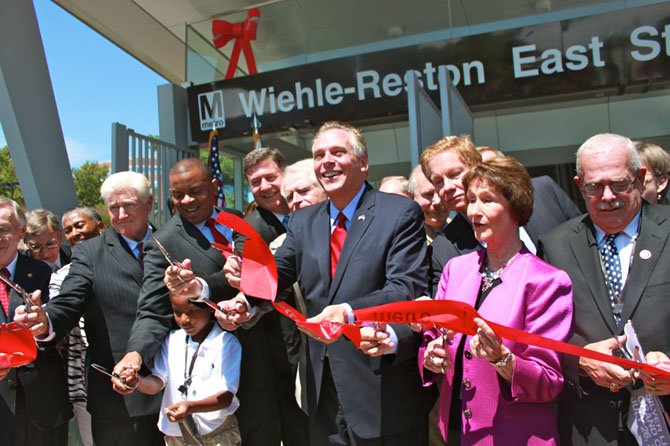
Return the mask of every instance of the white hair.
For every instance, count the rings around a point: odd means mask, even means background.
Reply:
[[[148,202],[150,195],[149,183],[146,177],[142,174],[130,171],[126,171],[122,172],[118,172],[109,176],[101,185],[100,192],[103,201],[107,204],[111,194],[113,194],[124,190],[131,189],[135,190],[140,200],[145,203]]]
[[[629,157],[628,167],[631,172],[636,174],[642,166],[641,160],[632,140],[626,137],[617,134],[606,133],[594,135],[581,145],[576,153],[576,168],[577,174],[580,179],[584,176],[583,168],[580,164],[580,158],[600,152],[606,152],[616,148],[623,148],[628,151]]]

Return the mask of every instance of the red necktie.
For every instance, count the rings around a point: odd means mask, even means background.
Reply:
[[[211,232],[215,242],[222,245],[227,246],[229,245],[229,243],[225,236],[219,232],[216,228],[215,224],[215,220],[213,218],[209,218],[207,221],[206,225],[207,225]]]
[[[8,286],[4,283],[0,282],[0,303],[1,303],[6,315],[9,316],[9,306],[10,298]],[[9,272],[7,268],[1,268],[0,272],[4,277],[9,278]]]
[[[336,270],[342,248],[347,234],[347,230],[345,224],[346,220],[345,216],[341,211],[337,217],[337,224],[331,235],[330,242],[331,279],[333,278]]]

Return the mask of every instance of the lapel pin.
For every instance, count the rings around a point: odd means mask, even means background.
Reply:
[[[28,272],[27,275],[28,278],[32,278],[33,274],[30,272]]]
[[[650,259],[652,255],[650,251],[646,249],[644,249],[640,251],[639,256],[641,259],[646,260]]]
[[[359,215],[357,219],[359,221],[365,221],[366,218],[364,214],[363,215]]]

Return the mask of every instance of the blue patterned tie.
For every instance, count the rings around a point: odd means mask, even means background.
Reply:
[[[289,219],[290,219],[289,215],[285,215],[282,220],[282,222],[286,229],[287,228],[288,228]]]
[[[607,234],[605,238],[604,244],[601,249],[601,254],[607,277],[608,293],[612,303],[612,307],[616,323],[620,323],[623,304],[623,285],[621,265],[618,250],[614,242],[617,234]]]

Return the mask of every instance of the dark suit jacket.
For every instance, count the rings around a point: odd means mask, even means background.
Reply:
[[[268,244],[280,235],[285,233],[286,229],[281,221],[280,222],[273,213],[263,208],[257,207],[245,219],[259,234]],[[238,233],[235,237],[236,242],[241,239]]]
[[[164,337],[171,329],[176,328],[167,288],[162,281],[168,263],[153,241],[149,240],[144,247],[144,272],[142,288],[138,301],[136,318],[127,345],[127,351],[138,351],[146,362],[150,364]],[[220,271],[225,263],[225,258],[219,251],[212,247],[210,243],[195,226],[177,214],[154,234],[175,261],[181,261],[188,258],[192,260],[192,270],[199,275],[211,274]],[[228,286],[224,276],[217,294],[211,299],[217,301],[234,296],[238,291]],[[223,210],[241,217],[241,212],[231,209]]]
[[[238,335],[243,348],[248,354],[243,359],[241,367],[240,398],[240,407],[238,414],[243,441],[259,444],[278,444],[283,439],[286,444],[306,444],[308,434],[307,429],[307,419],[295,401],[295,378],[301,350],[299,333],[294,323],[270,308],[270,312],[265,314],[249,329],[238,330]],[[280,235],[286,233],[286,228],[271,211],[258,207],[244,218],[259,234],[268,245]],[[243,250],[244,236],[235,232],[235,248]],[[295,295],[289,291],[281,297],[295,307]],[[267,308],[269,302],[258,299],[249,299],[253,305]],[[264,414],[265,418],[280,420],[280,426],[258,418],[259,412]],[[263,432],[263,437],[257,435],[258,430]],[[257,364],[266,364],[262,369]]]
[[[458,213],[445,228],[442,233],[438,235],[428,249],[430,261],[429,277],[432,296],[434,296],[444,267],[449,260],[454,257],[465,254],[480,248],[481,246],[475,237],[470,221],[464,214]]]
[[[110,228],[100,236],[84,241],[74,247],[71,268],[60,289],[60,294],[48,303],[46,309],[57,337],[65,336],[77,323],[80,317],[85,314],[85,324],[89,345],[86,358],[87,364],[96,363],[110,369],[126,354],[126,346],[136,314],[137,302],[142,282],[142,269],[125,241],[114,229]],[[135,392],[127,397],[114,392],[108,377],[87,367],[88,410],[93,416],[103,418],[122,418],[156,414],[160,408],[160,395],[148,396]]]
[[[537,246],[540,235],[569,220],[580,215],[580,211],[575,204],[550,176],[543,176],[530,179],[534,190],[534,201],[532,214],[528,222],[524,227],[535,245]]]
[[[544,258],[550,263],[566,271],[570,277],[573,285],[574,305],[574,334],[570,342],[581,346],[622,334],[623,323],[631,319],[644,351],[660,351],[670,354],[670,249],[670,207],[644,204],[642,212],[639,234],[624,291],[624,304],[621,325],[616,327],[600,261],[594,226],[588,214],[573,219],[541,237],[539,247]],[[577,358],[566,356],[564,360],[564,373],[567,385],[560,398],[559,420],[562,444],[617,444],[618,426],[617,404],[627,411],[630,394],[628,388],[616,393],[594,385],[590,379],[577,376]]]
[[[321,312],[327,305],[347,302],[355,309],[411,299],[425,292],[427,286],[426,243],[422,212],[416,203],[403,197],[375,192],[367,185],[351,223],[332,283],[330,277],[330,255],[329,251],[330,229],[327,201],[299,210],[292,216],[286,239],[276,254],[280,288],[288,287],[297,280],[306,302],[307,315],[311,317]],[[307,396],[311,416],[316,412],[322,378],[324,356],[328,357],[338,397],[349,427],[361,438],[373,438],[396,433],[409,429],[425,419],[427,405],[426,395],[422,392],[416,359],[418,342],[406,325],[394,326],[399,339],[398,354],[373,359],[355,348],[347,339],[341,339],[329,345],[309,339],[308,345]]]
[[[45,429],[52,429],[65,423],[73,416],[68,398],[64,364],[54,346],[50,345],[39,351],[36,361],[20,368],[11,370],[8,376],[0,382],[0,444],[8,444],[12,432],[15,408],[16,384],[16,373],[18,373],[24,389],[28,413],[33,422]],[[29,292],[41,289],[42,301],[49,301],[48,285],[52,269],[45,263],[19,253],[13,280]],[[16,308],[23,304],[23,300],[15,291],[11,289],[9,318],[5,318],[4,312],[0,309],[0,324],[12,321]]]

